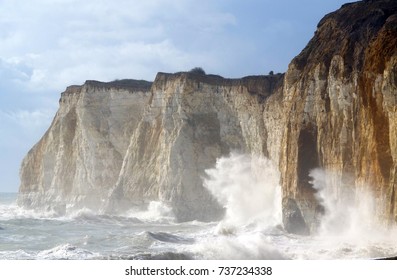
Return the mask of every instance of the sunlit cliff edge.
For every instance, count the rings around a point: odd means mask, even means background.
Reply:
[[[219,76],[185,72],[172,74],[158,73],[153,83],[144,81],[123,80],[106,83],[87,81],[83,86],[69,86],[61,96],[59,109],[49,129],[23,160],[18,203],[27,208],[50,210],[62,213],[73,207],[84,207],[100,211],[115,213],[156,200],[162,201],[170,205],[179,221],[195,220],[216,220],[222,216],[224,210],[203,186],[205,170],[214,167],[217,159],[234,152],[262,155],[272,160],[279,170],[282,195],[284,227],[291,232],[308,234],[324,210],[311,183],[310,171],[320,167],[329,174],[326,184],[336,201],[354,197],[356,192],[369,191],[377,198],[373,211],[386,224],[396,223],[397,204],[397,0],[362,1],[344,5],[337,11],[327,15],[321,20],[314,36],[305,48],[290,64],[285,74],[246,77],[241,79],[226,79]]]

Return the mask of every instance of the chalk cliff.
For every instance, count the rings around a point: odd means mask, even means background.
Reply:
[[[82,86],[70,86],[61,95],[59,109],[49,129],[38,143],[32,148],[23,161],[20,172],[21,182],[18,201],[23,207],[65,212],[67,207],[79,207],[98,208],[108,197],[109,190],[117,181],[118,177],[129,142],[130,136],[137,126],[142,116],[144,107],[149,100],[151,83],[143,81],[125,80],[108,83],[88,81]]]
[[[285,228],[292,232],[306,234],[313,230],[316,221],[324,210],[312,185],[309,173],[314,168],[325,168],[331,175],[327,183],[337,201],[354,196],[356,192],[367,189],[375,194],[377,201],[374,212],[386,222],[395,223],[397,214],[396,195],[397,181],[397,1],[382,0],[378,1],[362,1],[345,5],[322,19],[313,38],[306,47],[291,63],[286,74],[247,77],[240,79],[225,79],[218,76],[184,72],[173,74],[159,73],[153,83],[129,80],[106,83],[88,81],[82,86],[71,86],[62,94],[59,110],[49,130],[27,155],[22,164],[19,203],[27,207],[43,207],[63,212],[73,204],[115,212],[156,200],[169,203],[180,221],[196,219],[203,220],[213,219],[222,215],[222,209],[203,186],[204,170],[214,167],[216,159],[233,151],[263,155],[269,158],[279,167],[283,198],[283,219]]]
[[[213,219],[221,214],[221,210],[214,199],[203,186],[205,170],[214,167],[217,158],[228,155],[232,151],[263,154],[268,152],[266,137],[267,131],[263,117],[263,106],[269,96],[281,85],[283,75],[247,77],[242,79],[231,80],[216,76],[187,73],[167,74],[159,73],[153,83],[151,97],[140,122],[131,139],[118,180],[110,200],[110,209],[130,208],[131,202],[140,204],[145,201],[158,200],[169,202],[179,220],[188,220],[195,219],[206,220]]]

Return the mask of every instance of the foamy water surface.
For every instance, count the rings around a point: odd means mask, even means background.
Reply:
[[[220,159],[215,168],[207,171],[208,175],[205,186],[226,209],[224,220],[210,223],[197,222],[177,223],[169,206],[162,202],[154,201],[143,211],[130,210],[118,216],[95,213],[87,209],[82,209],[68,213],[64,216],[57,216],[52,212],[40,213],[23,209],[16,205],[17,194],[0,193],[0,259],[367,259],[397,256],[397,233],[395,229],[378,227],[371,222],[371,213],[362,207],[343,209],[347,215],[342,226],[335,230],[335,223],[338,219],[337,207],[329,201],[323,202],[330,215],[325,217],[318,233],[311,236],[299,236],[285,232],[281,224],[281,192],[278,183],[278,172],[267,159],[250,157],[242,155],[232,155],[231,157]],[[314,184],[319,185],[319,194],[322,200],[327,200],[328,193],[322,190],[320,184],[322,173],[317,171],[312,174]]]

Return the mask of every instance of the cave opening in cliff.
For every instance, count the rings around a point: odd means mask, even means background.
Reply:
[[[298,190],[302,195],[307,196],[307,195],[312,196],[316,191],[313,187],[311,183],[310,171],[315,168],[319,166],[318,154],[317,149],[317,132],[314,128],[308,127],[301,130],[298,140],[298,148],[297,181],[297,186]]]

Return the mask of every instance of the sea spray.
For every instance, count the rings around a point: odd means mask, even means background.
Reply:
[[[279,173],[273,163],[268,159],[264,157],[232,153],[229,157],[218,158],[215,168],[206,171],[208,176],[204,181],[204,185],[225,209],[225,215],[223,219],[216,227],[214,232],[205,234],[203,238],[197,238],[197,243],[193,249],[198,258],[211,259],[283,259],[287,258],[274,244],[273,240],[277,239],[285,233],[281,228],[282,219],[281,210],[281,188],[279,184]]]
[[[359,187],[354,185],[354,180],[341,180],[338,174],[329,170],[315,169],[309,173],[312,179],[311,183],[317,191],[316,198],[323,208],[324,212],[319,218],[319,225],[317,233],[313,238],[321,238],[323,246],[328,246],[340,247],[341,242],[351,249],[348,250],[369,250],[379,244],[394,243],[396,230],[397,229],[388,227],[379,219],[378,212],[383,210],[375,207],[376,204],[375,197],[368,186],[363,186]]]
[[[233,153],[228,157],[218,158],[215,168],[206,171],[208,176],[204,181],[204,185],[225,209],[225,215],[223,219],[217,226],[213,234],[205,234],[203,239],[199,239],[193,250],[199,258],[210,259],[282,259],[287,258],[272,243],[272,238],[283,233],[280,227],[282,219],[281,212],[281,189],[279,183],[279,173],[273,164],[269,159],[262,157]]]
[[[164,202],[158,201],[150,201],[145,209],[140,208],[128,210],[126,213],[122,214],[122,216],[133,217],[146,222],[173,222],[176,220],[173,211],[171,207]]]
[[[229,157],[224,157],[217,160],[216,167],[206,171],[208,177],[204,181],[204,185],[226,210],[225,217],[218,228],[226,233],[242,226],[257,225],[263,227],[272,227],[281,224],[281,189],[279,185],[279,173],[273,164],[269,159],[263,157],[232,153]]]
[[[196,258],[211,259],[331,259],[375,258],[393,254],[397,250],[395,239],[395,231],[381,227],[374,213],[374,199],[370,192],[363,191],[364,187],[359,188],[348,183],[355,181],[344,177],[344,185],[336,173],[320,169],[315,169],[310,172],[313,187],[317,190],[316,198],[323,209],[322,214],[318,216],[319,222],[318,231],[309,236],[300,236],[286,233],[282,228],[277,226],[281,223],[281,195],[279,183],[279,174],[273,164],[267,158],[233,154],[228,157],[218,159],[216,167],[207,171],[208,176],[204,181],[204,185],[225,208],[226,212],[224,218],[212,233],[208,232],[197,238],[195,245],[188,250],[194,251]]]
[[[380,226],[375,211],[375,200],[368,188],[362,189],[358,189],[353,185],[344,183],[336,173],[318,168],[311,170],[310,175],[313,188],[317,190],[315,197],[323,208],[324,212],[320,219],[320,225],[318,230],[318,234],[323,235],[329,235],[350,236],[354,237],[357,233],[366,232]],[[350,183],[354,180],[348,180]]]

